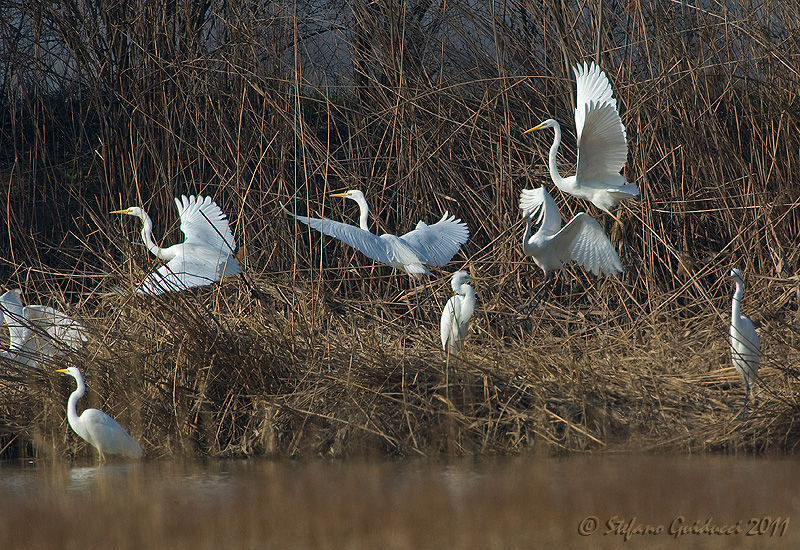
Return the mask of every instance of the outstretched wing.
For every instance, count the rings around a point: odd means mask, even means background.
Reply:
[[[146,277],[137,289],[137,293],[152,294],[158,294],[185,290],[193,287],[209,285],[220,279],[222,274],[235,274],[226,272],[228,264],[239,266],[233,258],[228,258],[226,263],[219,262],[221,258],[217,257],[211,261],[202,255],[202,248],[199,254],[187,254],[181,253]]]
[[[586,122],[582,133],[578,139],[578,162],[576,170],[576,181],[579,185],[584,182],[600,182],[619,185],[624,184],[624,178],[619,175],[627,160],[628,153],[625,130],[620,118],[615,108],[608,104],[602,105],[591,103],[586,106],[585,117]]]
[[[562,221],[560,210],[552,197],[543,185],[539,188],[535,189],[525,189],[521,191],[519,206],[521,210],[529,212],[532,220],[534,215],[537,215],[537,223],[541,224],[541,230],[544,235],[555,235],[561,229]]]
[[[32,334],[32,330],[26,321],[20,289],[12,289],[0,296],[0,307],[9,330],[9,351],[14,352],[19,351]]]
[[[174,199],[180,216],[181,229],[185,236],[185,243],[207,246],[221,251],[226,255],[232,253],[236,245],[227,219],[225,215],[211,197],[193,196],[187,197],[185,195]]]
[[[61,346],[77,349],[81,347],[87,339],[83,325],[79,322],[71,318],[64,313],[53,308],[41,305],[30,305],[24,308],[25,315],[36,329],[36,337],[57,342]]]
[[[593,62],[589,64],[585,63],[573,66],[573,71],[576,77],[577,93],[575,116],[576,134],[580,140],[584,126],[587,109],[591,104],[598,106],[609,104],[616,111],[616,101],[613,97],[613,92],[609,81],[605,73]]]
[[[435,266],[443,266],[447,264],[469,238],[469,230],[465,223],[446,212],[440,220],[431,226],[420,220],[415,229],[401,236],[400,239],[413,249],[423,263]]]
[[[553,237],[552,243],[562,262],[575,261],[598,277],[601,272],[606,275],[616,275],[622,272],[622,266],[618,255],[608,238],[598,223],[590,216],[583,212],[576,215],[558,234]]]
[[[339,240],[358,250],[365,255],[374,260],[391,266],[393,262],[386,248],[386,244],[379,236],[355,226],[324,218],[310,218],[293,214],[284,209],[287,213],[299,221],[324,234]]]

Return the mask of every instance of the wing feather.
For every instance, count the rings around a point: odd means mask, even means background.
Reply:
[[[180,217],[181,229],[185,236],[185,243],[203,245],[221,250],[228,254],[235,250],[236,245],[226,216],[215,202],[208,196],[193,196],[187,198],[184,194],[180,199],[174,198]]]
[[[446,265],[467,241],[469,237],[469,230],[465,223],[446,212],[441,219],[433,225],[428,225],[421,220],[414,229],[399,238],[416,252],[421,261],[426,264],[440,267]]]
[[[598,277],[602,273],[606,275],[617,275],[623,271],[618,254],[600,226],[591,216],[583,212],[576,215],[558,234],[553,237],[551,244],[559,252],[559,256],[562,262],[575,261]]]

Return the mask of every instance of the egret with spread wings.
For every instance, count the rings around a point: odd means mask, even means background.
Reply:
[[[552,270],[563,270],[563,264],[570,261],[575,261],[597,276],[601,274],[614,275],[622,272],[622,266],[618,255],[598,222],[586,213],[578,213],[562,229],[562,220],[559,208],[544,186],[537,189],[526,189],[520,193],[520,205],[526,225],[526,229],[523,238],[523,250],[525,254],[532,257],[534,261],[543,271],[547,280]],[[540,225],[539,230],[533,233],[534,216]]]
[[[593,63],[585,64],[573,67],[577,82],[577,98],[575,116],[578,149],[576,174],[565,178],[561,176],[557,166],[556,159],[562,136],[560,124],[555,119],[548,119],[524,133],[552,127],[555,134],[549,157],[549,171],[554,184],[564,192],[589,201],[609,214],[621,200],[638,196],[640,192],[635,184],[626,182],[625,177],[619,173],[626,163],[628,151],[625,128],[617,111],[617,107],[607,75]]]
[[[158,258],[168,262],[146,277],[137,289],[137,293],[158,294],[170,291],[178,291],[197,286],[210,285],[224,276],[241,274],[241,267],[232,255],[236,245],[227,218],[216,203],[209,197],[183,196],[175,199],[180,219],[180,227],[185,236],[184,242],[164,248],[159,247],[152,239],[152,220],[144,210],[135,206],[122,210],[110,212],[139,217],[143,223],[141,234],[142,239],[150,252]]]
[[[78,322],[60,311],[44,305],[24,305],[20,289],[12,289],[0,296],[0,326],[5,321],[9,335],[9,350],[0,350],[0,355],[31,367],[37,367],[49,358],[66,351],[80,348],[87,339],[84,327]]]
[[[355,248],[373,260],[405,271],[416,278],[431,274],[425,265],[440,267],[446,265],[468,239],[470,233],[465,223],[446,212],[438,223],[431,225],[419,221],[415,229],[399,237],[389,234],[377,235],[371,232],[368,226],[369,208],[363,193],[357,189],[331,195],[346,198],[356,201],[360,208],[360,222],[358,227],[324,218],[311,218],[288,213],[299,221],[324,234],[335,238]]]

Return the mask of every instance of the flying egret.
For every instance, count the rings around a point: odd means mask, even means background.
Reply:
[[[741,301],[744,291],[743,275],[739,269],[735,268],[730,271],[730,277],[736,285],[732,300],[730,335],[730,346],[733,365],[742,377],[745,385],[745,393],[744,408],[746,413],[749,394],[752,387],[754,395],[761,355],[760,341],[753,324],[746,316],[741,315]]]
[[[589,64],[573,66],[577,82],[577,98],[575,116],[578,149],[576,174],[565,178],[560,175],[556,162],[557,153],[561,143],[561,126],[555,119],[548,119],[523,133],[553,127],[555,135],[549,156],[549,171],[554,184],[562,191],[591,202],[601,210],[610,213],[621,200],[640,195],[638,187],[632,183],[627,184],[624,176],[620,174],[626,162],[628,153],[625,128],[620,118],[610,84],[605,73],[593,63]]]
[[[526,189],[520,193],[520,205],[526,225],[523,240],[523,250],[526,255],[531,256],[536,264],[542,269],[547,280],[552,270],[563,270],[563,264],[573,260],[597,276],[601,274],[616,275],[622,272],[622,266],[618,255],[608,238],[596,220],[584,212],[578,213],[562,229],[562,217],[557,205],[544,186],[537,189]],[[533,233],[532,228],[534,215],[541,225],[537,232]]]
[[[72,319],[61,311],[42,305],[32,305],[24,306],[20,289],[12,289],[0,296],[0,326],[5,321],[9,334],[9,350],[0,350],[0,356],[14,360],[27,366],[34,367],[68,348],[75,350],[81,347],[87,339],[84,333],[84,327],[77,321]]]
[[[113,419],[102,411],[93,408],[85,409],[79,417],[76,408],[77,401],[84,395],[86,387],[79,368],[73,367],[64,369],[59,369],[55,372],[63,373],[71,376],[76,380],[77,388],[69,397],[67,407],[67,414],[68,422],[75,433],[98,450],[100,455],[100,462],[105,461],[105,454],[119,454],[134,458],[139,458],[143,455],[140,445]]]
[[[371,259],[398,269],[403,269],[413,277],[420,278],[424,275],[430,275],[430,271],[423,264],[441,267],[447,264],[469,238],[469,231],[465,223],[446,212],[438,223],[428,225],[420,220],[415,229],[399,237],[390,234],[376,235],[370,232],[368,225],[369,208],[363,193],[358,190],[349,190],[342,193],[336,193],[331,196],[352,199],[360,206],[360,222],[358,227],[324,218],[311,218],[300,216],[287,212],[297,220],[324,234],[335,238],[355,248]]]
[[[180,227],[185,236],[184,242],[165,248],[159,247],[152,239],[152,220],[143,209],[133,206],[124,210],[112,211],[113,214],[125,214],[138,217],[144,222],[141,233],[142,239],[150,252],[167,263],[146,277],[137,289],[137,293],[158,294],[170,291],[179,291],[192,287],[209,285],[225,276],[241,274],[241,267],[232,255],[236,245],[227,218],[211,197],[195,196],[174,198],[180,218]]]
[[[450,298],[446,304],[441,317],[440,326],[441,341],[444,351],[454,356],[462,349],[468,333],[470,320],[473,314],[476,299],[474,289],[466,282],[474,280],[467,271],[459,271],[453,274],[451,281],[451,286],[455,295]]]

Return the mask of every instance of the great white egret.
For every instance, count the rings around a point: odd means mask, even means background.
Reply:
[[[87,339],[82,325],[62,312],[43,305],[24,305],[20,289],[12,289],[0,296],[0,326],[5,321],[9,334],[9,350],[0,350],[0,357],[5,357],[31,367],[36,367],[49,358],[67,349],[79,349]]]
[[[745,385],[745,394],[744,407],[746,411],[750,390],[753,389],[754,394],[761,355],[760,341],[753,324],[746,316],[741,315],[741,301],[744,291],[743,275],[739,269],[735,268],[730,271],[730,277],[736,285],[732,300],[730,335],[730,342],[731,356],[733,365],[742,377]]]
[[[84,395],[86,387],[79,368],[73,367],[64,369],[59,369],[55,372],[63,373],[71,376],[76,380],[77,388],[69,397],[67,407],[67,414],[68,422],[76,434],[97,449],[100,455],[100,461],[105,461],[105,454],[119,454],[134,458],[139,458],[143,455],[140,445],[113,419],[102,411],[93,408],[85,409],[79,417],[76,408],[77,401]]]
[[[135,206],[125,209],[111,212],[139,217],[143,223],[141,234],[142,239],[150,252],[167,263],[146,277],[137,289],[139,293],[156,294],[212,284],[223,276],[238,275],[242,269],[232,255],[236,245],[226,217],[217,204],[209,197],[182,196],[175,199],[180,219],[180,227],[185,236],[184,242],[165,248],[159,247],[152,239],[152,220],[144,210]]]
[[[578,213],[562,228],[561,214],[556,203],[543,185],[537,189],[527,189],[522,191],[520,197],[520,205],[526,225],[526,229],[523,238],[523,250],[525,254],[532,257],[534,261],[543,271],[546,280],[552,270],[563,270],[563,264],[573,260],[597,276],[601,273],[608,275],[616,275],[622,272],[622,266],[617,253],[597,221],[584,212]],[[534,216],[541,225],[535,234],[532,229]]]
[[[473,314],[476,299],[474,289],[466,282],[474,280],[467,271],[459,271],[453,274],[451,281],[451,286],[455,295],[450,298],[446,304],[441,317],[440,326],[441,343],[444,351],[454,356],[462,349],[468,333],[470,320]]]
[[[573,67],[577,82],[577,98],[575,116],[578,149],[576,175],[562,178],[555,161],[562,137],[560,124],[555,119],[548,119],[523,133],[553,127],[555,135],[549,156],[549,171],[554,184],[564,192],[589,201],[609,214],[621,200],[640,195],[638,187],[634,183],[627,184],[624,176],[620,174],[626,162],[628,153],[625,128],[617,111],[616,103],[606,74],[592,62],[589,66],[585,63]]]
[[[311,218],[300,216],[287,212],[297,220],[324,234],[335,238],[355,248],[373,260],[405,271],[416,278],[431,274],[424,264],[441,267],[447,264],[469,238],[469,231],[465,223],[446,212],[438,223],[428,225],[420,220],[415,229],[399,237],[390,234],[376,235],[370,232],[368,225],[369,208],[363,193],[358,190],[349,190],[342,193],[336,193],[331,196],[348,198],[356,202],[360,209],[360,222],[358,227],[324,218]]]

